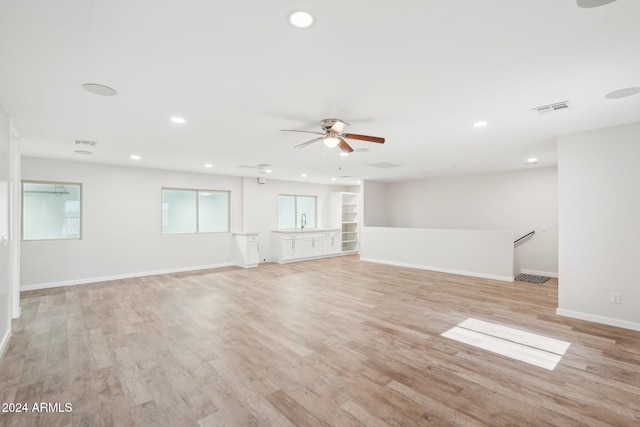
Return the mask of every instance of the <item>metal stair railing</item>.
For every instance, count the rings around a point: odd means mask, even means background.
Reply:
[[[535,234],[535,230],[533,231],[532,231],[519,238],[514,241],[514,245],[515,245],[519,242],[528,237],[534,234]]]

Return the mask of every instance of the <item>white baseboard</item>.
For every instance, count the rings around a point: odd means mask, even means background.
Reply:
[[[633,322],[612,318],[596,315],[568,310],[558,308],[556,311],[556,315],[574,318],[607,325],[636,331],[640,331],[640,323]]]
[[[488,274],[484,273],[463,271],[459,270],[442,268],[406,263],[385,260],[370,258],[360,257],[361,262],[362,261],[405,267],[440,272],[452,274],[484,278],[509,282],[514,282],[514,276],[507,276]]]
[[[27,291],[44,289],[68,286],[79,285],[108,281],[132,278],[158,275],[176,273],[208,269],[212,269],[236,265],[232,262],[224,263],[208,265],[185,267],[171,269],[151,271],[131,273],[116,275],[85,278],[65,281],[42,283],[38,284],[26,285],[20,287],[20,291]]]
[[[558,278],[558,273],[556,272],[550,272],[534,270],[525,269],[521,269],[520,272],[523,274],[535,275],[549,277]]]
[[[11,324],[8,326],[10,326],[5,335],[0,342],[0,360],[4,357],[6,350],[7,350],[11,335]]]

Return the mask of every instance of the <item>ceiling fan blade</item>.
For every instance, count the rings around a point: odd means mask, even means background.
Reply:
[[[320,135],[325,135],[325,133],[324,133],[313,131],[298,130],[282,129],[281,131],[289,132],[293,132],[310,133]]]
[[[311,144],[312,143],[323,139],[321,136],[320,138],[316,138],[305,142],[295,146],[294,148],[302,148],[306,146]]]
[[[346,138],[360,140],[377,143],[383,144],[386,140],[384,138],[371,136],[355,134],[343,134],[341,136]]]
[[[331,126],[330,130],[337,133],[341,133],[349,126],[350,126],[348,123],[338,120]]]
[[[353,149],[344,139],[340,138],[339,147],[343,152],[349,153],[354,151]]]

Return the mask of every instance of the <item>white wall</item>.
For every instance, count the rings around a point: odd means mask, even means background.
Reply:
[[[9,119],[0,105],[0,357],[4,354],[11,334],[11,264],[10,249],[11,245],[10,236],[10,188],[9,183],[10,179],[11,161],[9,153]]]
[[[10,172],[11,176],[9,185],[10,189],[9,203],[10,207],[10,246],[10,267],[12,318],[16,318],[20,317],[21,311],[19,302],[20,298],[20,218],[21,207],[20,205],[21,199],[21,173],[20,169],[21,161],[21,141],[12,121],[10,120],[9,152],[10,160]]]
[[[231,191],[231,230],[240,227],[241,178],[86,163],[30,158],[22,158],[22,180],[78,182],[83,184],[82,240],[30,241],[21,243],[21,283],[23,289],[78,283],[166,271],[175,271],[233,264],[232,233],[210,233],[195,235],[161,236],[161,187],[225,190]]]
[[[266,184],[259,184],[256,177],[246,177],[242,179],[243,191],[243,208],[242,229],[236,231],[259,232],[259,240],[260,258],[261,262],[272,260],[269,251],[271,230],[277,229],[278,194],[285,194],[317,196],[317,228],[328,227],[329,211],[329,196],[331,192],[348,191],[348,187],[304,183],[300,182],[282,181],[266,178]]]
[[[361,194],[364,226],[378,226],[383,227],[391,225],[391,217],[392,207],[389,202],[389,197],[388,184],[374,181],[367,180],[362,183],[362,196]]]
[[[505,281],[513,281],[513,233],[506,231],[478,230],[455,230],[424,228],[380,227],[364,226],[362,233],[361,260],[457,274],[488,278]]]
[[[640,123],[595,130],[558,137],[559,202],[559,269],[560,273],[558,314],[634,329],[640,331],[640,275],[637,267],[640,257]],[[621,304],[610,303],[610,292],[621,292]]]
[[[260,260],[270,261],[269,244],[271,230],[277,229],[277,194],[313,195],[318,197],[318,227],[327,226],[329,194],[334,191],[345,191],[346,187],[311,184],[267,179],[267,184],[258,184],[257,178],[247,178],[211,175],[34,158],[22,158],[22,180],[77,182],[83,184],[83,240],[34,241],[22,242],[21,279],[22,289],[26,289],[73,284],[173,271],[230,265],[234,263],[233,232],[248,231],[260,232]],[[160,193],[161,187],[225,190],[231,191],[231,233],[212,233],[197,235],[161,236]]]
[[[551,275],[558,275],[558,230],[557,173],[556,168],[534,168],[529,170],[425,179],[378,185],[378,189],[385,197],[378,195],[376,204],[380,210],[387,209],[386,217],[377,218],[377,224],[364,224],[400,227],[454,229],[502,230],[512,231],[516,238],[535,230],[537,234],[515,247],[515,271]],[[371,199],[370,184],[365,189],[365,199]]]

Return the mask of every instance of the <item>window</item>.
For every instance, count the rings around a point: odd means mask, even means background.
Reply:
[[[287,229],[302,228],[302,222],[304,217],[305,224],[305,228],[316,228],[316,196],[286,195],[278,195],[278,229]]]
[[[34,182],[22,181],[22,240],[26,241],[31,240],[81,239],[81,213],[82,185],[78,183],[40,182]]]
[[[162,234],[183,234],[217,232],[229,232],[229,192],[223,191],[178,189],[162,188]]]

